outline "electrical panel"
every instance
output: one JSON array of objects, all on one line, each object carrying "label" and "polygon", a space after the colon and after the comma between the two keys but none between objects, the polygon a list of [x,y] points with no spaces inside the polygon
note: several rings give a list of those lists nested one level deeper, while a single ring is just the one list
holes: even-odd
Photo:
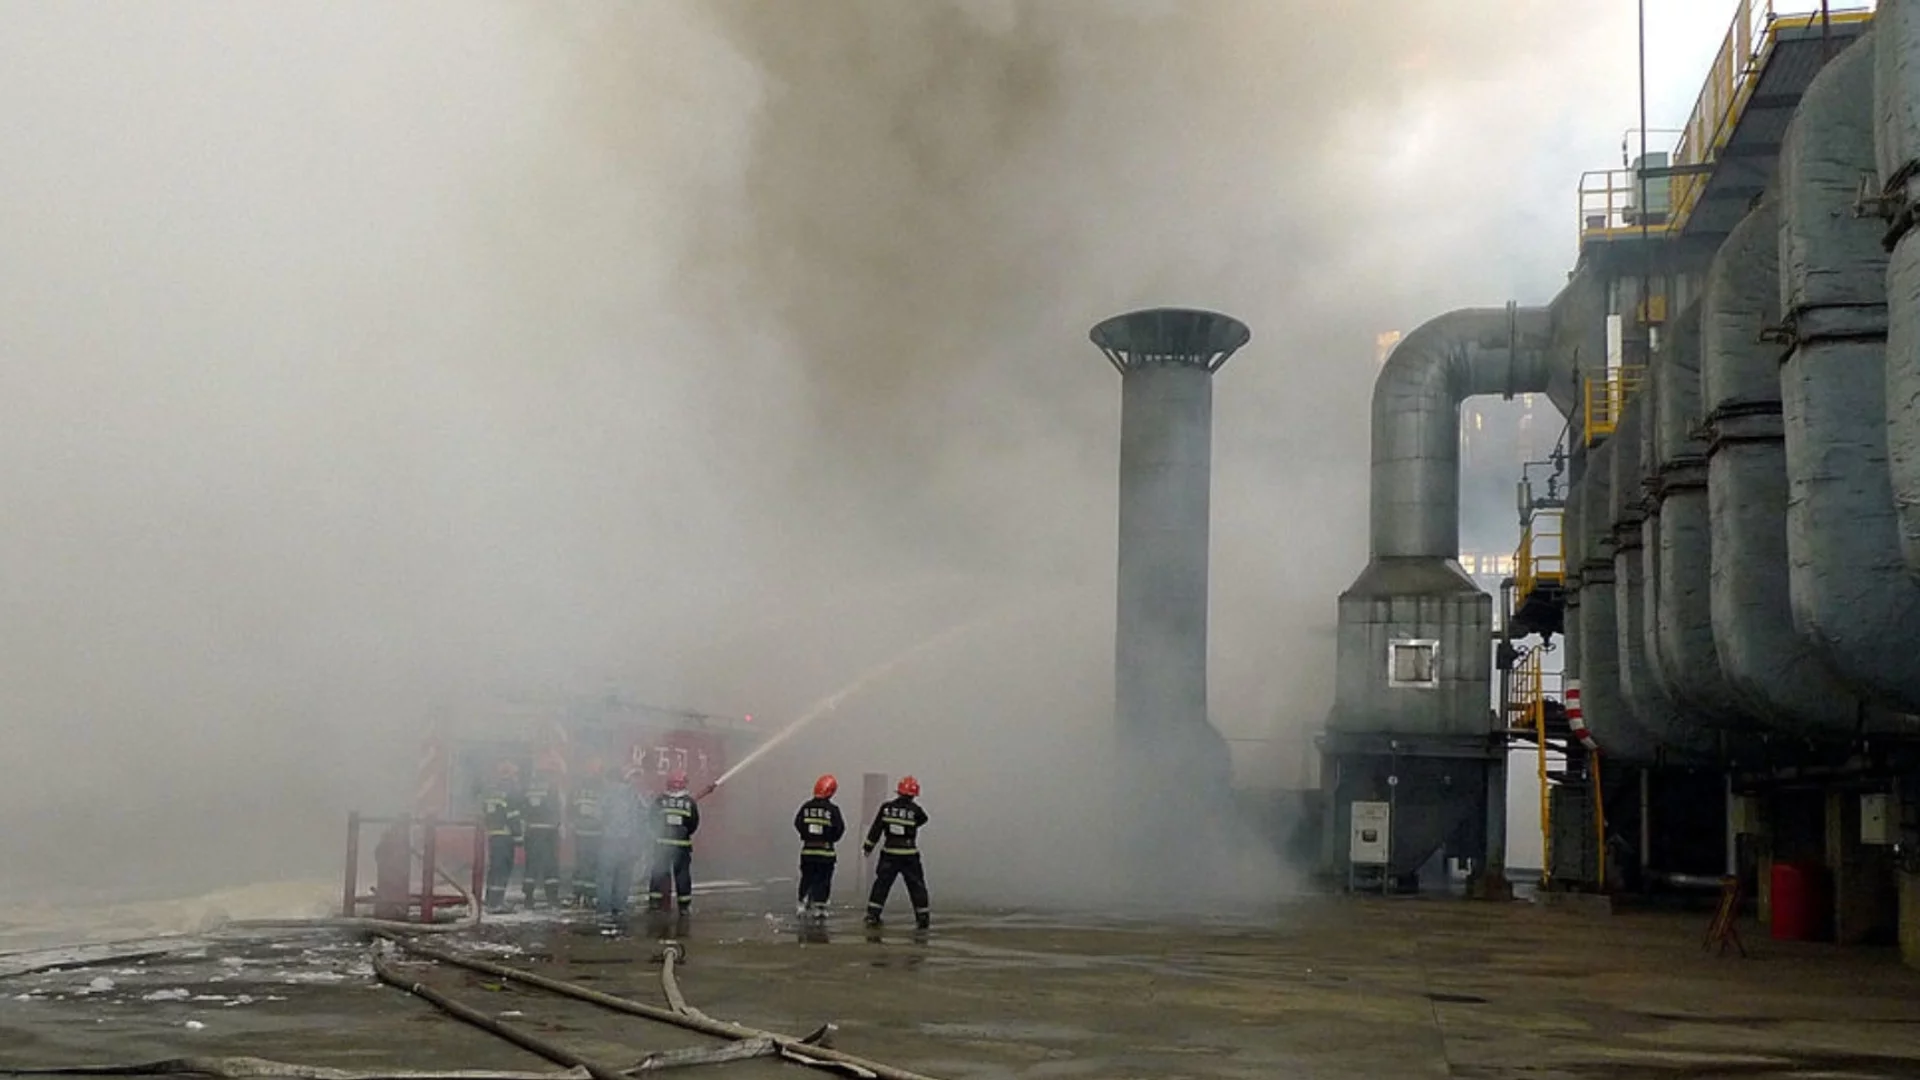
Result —
[{"label": "electrical panel", "polygon": [[1890,795],[1885,793],[1868,793],[1860,796],[1861,843],[1865,845],[1885,846],[1893,844],[1895,827]]},{"label": "electrical panel", "polygon": [[1390,803],[1375,801],[1356,801],[1351,804],[1350,862],[1355,865],[1382,866],[1388,864],[1390,845],[1389,841],[1391,810]]}]

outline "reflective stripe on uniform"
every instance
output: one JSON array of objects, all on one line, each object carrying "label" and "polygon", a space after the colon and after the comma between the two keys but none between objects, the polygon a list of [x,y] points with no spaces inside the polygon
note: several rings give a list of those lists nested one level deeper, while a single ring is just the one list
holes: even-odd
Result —
[{"label": "reflective stripe on uniform", "polygon": [[831,857],[835,857],[836,853],[834,849],[828,848],[809,848],[803,847],[802,854],[807,855]]},{"label": "reflective stripe on uniform", "polygon": [[656,842],[662,845],[691,848],[692,844],[692,840],[681,840],[660,838]]},{"label": "reflective stripe on uniform", "polygon": [[887,847],[883,847],[881,850],[883,854],[905,856],[918,854],[917,848],[911,849],[902,849]]}]

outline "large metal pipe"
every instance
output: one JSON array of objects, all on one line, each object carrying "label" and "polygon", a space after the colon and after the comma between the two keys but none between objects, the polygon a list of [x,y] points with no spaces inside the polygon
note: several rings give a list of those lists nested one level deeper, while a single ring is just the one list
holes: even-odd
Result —
[{"label": "large metal pipe", "polygon": [[1841,677],[1881,703],[1920,710],[1920,661],[1911,644],[1920,638],[1920,592],[1903,555],[1888,462],[1888,429],[1873,419],[1887,415],[1887,256],[1880,242],[1885,223],[1853,213],[1860,176],[1873,165],[1873,34],[1827,64],[1810,85],[1785,136],[1779,167],[1781,303],[1792,350],[1780,372],[1788,485],[1787,531],[1793,623]]},{"label": "large metal pipe", "polygon": [[1724,728],[1738,721],[1733,691],[1722,671],[1713,638],[1710,581],[1711,533],[1707,480],[1706,440],[1697,432],[1700,410],[1700,305],[1690,304],[1670,323],[1668,337],[1652,369],[1648,435],[1652,443],[1652,510],[1647,521],[1645,555],[1654,610],[1648,628],[1654,668],[1671,696],[1701,723]]},{"label": "large metal pipe", "polygon": [[1911,0],[1882,0],[1874,20],[1876,158],[1886,213],[1893,221],[1893,244],[1886,271],[1888,326],[1885,378],[1887,441],[1890,483],[1904,558],[1909,570],[1920,571],[1920,233],[1914,230],[1920,222],[1920,5]]},{"label": "large metal pipe", "polygon": [[1615,587],[1610,503],[1612,487],[1611,458],[1615,443],[1609,441],[1585,453],[1584,479],[1578,480],[1566,528],[1579,534],[1580,584],[1572,637],[1577,644],[1576,660],[1586,721],[1607,759],[1632,763],[1652,762],[1658,755],[1659,741],[1639,723],[1621,692],[1617,597]]},{"label": "large metal pipe", "polygon": [[[1491,600],[1459,566],[1459,406],[1465,398],[1485,394],[1542,392],[1548,381],[1549,318],[1545,309],[1509,307],[1504,309],[1466,309],[1439,316],[1410,333],[1389,356],[1375,382],[1372,412],[1371,560],[1340,598],[1335,705],[1328,727],[1345,732],[1434,736],[1483,746],[1494,724],[1491,714]],[[1423,651],[1431,670],[1410,682],[1394,673],[1395,656],[1417,661]]]},{"label": "large metal pipe", "polygon": [[1735,227],[1716,256],[1706,283],[1703,320],[1703,401],[1709,433],[1709,499],[1711,526],[1711,605],[1715,647],[1730,685],[1763,724],[1778,732],[1805,735],[1853,733],[1860,714],[1859,703],[1803,643],[1792,624],[1786,542],[1787,480],[1778,370],[1784,347],[1763,339],[1763,331],[1776,325],[1778,308],[1777,217],[1770,203],[1762,203]]},{"label": "large metal pipe", "polygon": [[1621,694],[1640,727],[1669,749],[1669,755],[1694,757],[1711,751],[1714,741],[1678,708],[1655,672],[1645,630],[1651,610],[1643,542],[1647,504],[1645,480],[1651,468],[1648,445],[1641,437],[1647,418],[1647,400],[1644,393],[1629,405],[1607,444],[1612,448],[1607,454],[1611,475],[1609,505],[1612,522],[1617,658]]},{"label": "large metal pipe", "polygon": [[1643,525],[1646,519],[1642,434],[1647,402],[1643,394],[1629,405],[1609,441],[1613,448],[1609,454],[1611,477],[1610,511],[1613,523],[1613,552],[1617,615],[1616,635],[1620,667],[1620,689],[1629,706],[1647,730],[1670,737],[1687,723],[1675,710],[1655,675],[1646,646],[1645,626],[1650,610],[1643,552]]},{"label": "large metal pipe", "polygon": [[1438,316],[1412,332],[1397,345],[1376,380],[1372,404],[1371,549],[1374,559],[1415,558],[1457,559],[1459,551],[1459,407],[1466,398],[1483,395],[1546,392],[1549,380],[1550,317],[1546,308],[1509,308],[1501,309],[1463,309]]}]

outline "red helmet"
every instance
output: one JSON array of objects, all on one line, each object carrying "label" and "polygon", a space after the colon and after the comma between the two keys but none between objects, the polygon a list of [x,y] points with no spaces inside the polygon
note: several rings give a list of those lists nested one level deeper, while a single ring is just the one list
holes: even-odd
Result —
[{"label": "red helmet", "polygon": [[921,790],[919,782],[913,776],[909,775],[902,778],[897,785],[897,794],[908,797],[917,797]]},{"label": "red helmet", "polygon": [[837,779],[831,774],[821,775],[817,780],[813,789],[815,798],[827,799],[832,797],[837,791]]},{"label": "red helmet", "polygon": [[605,768],[605,762],[597,756],[587,760],[583,768],[584,776],[597,779],[603,775]]},{"label": "red helmet", "polygon": [[686,790],[688,785],[687,773],[683,770],[676,769],[668,773],[666,780],[666,790],[670,792],[677,792]]},{"label": "red helmet", "polygon": [[513,780],[518,778],[519,770],[517,763],[511,760],[504,759],[497,762],[495,768],[495,775],[502,780]]}]

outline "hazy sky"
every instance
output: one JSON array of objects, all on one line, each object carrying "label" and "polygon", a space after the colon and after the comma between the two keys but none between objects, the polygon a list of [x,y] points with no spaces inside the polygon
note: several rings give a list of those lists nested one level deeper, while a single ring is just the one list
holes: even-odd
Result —
[{"label": "hazy sky", "polygon": [[[1549,300],[1572,260],[1577,173],[1617,165],[1621,130],[1635,123],[1633,6],[1620,0],[1481,0],[1348,5],[1285,0],[834,0],[651,0],[619,5],[453,0],[125,5],[0,1],[0,581],[5,832],[0,863],[53,877],[237,873],[312,847],[329,866],[340,813],[401,799],[423,710],[444,699],[619,682],[636,695],[779,720],[915,638],[1019,596],[1038,618],[977,640],[966,663],[921,672],[837,717],[841,770],[923,768],[960,740],[1001,749],[955,761],[950,794],[990,774],[1016,792],[1106,708],[1118,383],[1084,335],[1097,318],[1147,303],[1217,306],[1251,323],[1255,341],[1221,376],[1216,414],[1214,710],[1230,737],[1259,740],[1317,725],[1330,700],[1333,599],[1364,561],[1367,400],[1374,335],[1458,306]],[[1653,4],[1654,127],[1679,126],[1732,4]],[[1017,669],[982,699],[966,687]]]}]

